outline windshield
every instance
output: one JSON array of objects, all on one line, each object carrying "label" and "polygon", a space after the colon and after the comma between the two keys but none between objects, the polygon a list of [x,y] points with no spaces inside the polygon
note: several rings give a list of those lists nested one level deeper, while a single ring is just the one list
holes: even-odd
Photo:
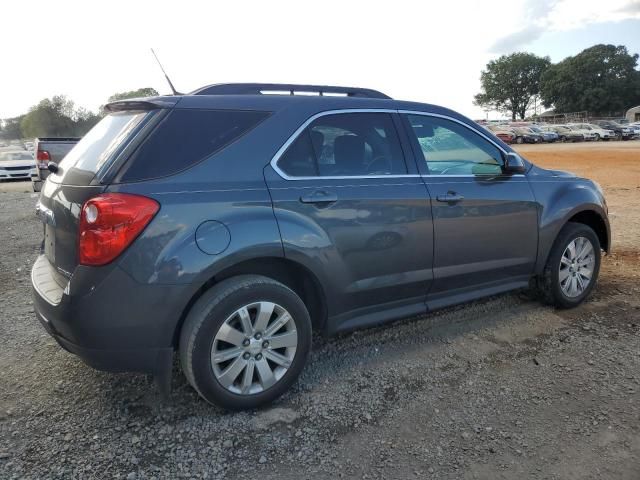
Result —
[{"label": "windshield", "polygon": [[73,148],[60,163],[60,171],[66,182],[72,179],[66,175],[73,170],[74,184],[78,181],[83,184],[91,181],[97,172],[101,169],[147,115],[153,115],[149,112],[133,111],[110,113],[91,129]]},{"label": "windshield", "polygon": [[33,160],[33,156],[27,152],[5,152],[0,154],[0,161]]}]

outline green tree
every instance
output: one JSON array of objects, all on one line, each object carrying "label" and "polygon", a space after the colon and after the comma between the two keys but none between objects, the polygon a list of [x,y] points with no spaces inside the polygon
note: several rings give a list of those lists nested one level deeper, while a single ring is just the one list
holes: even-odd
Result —
[{"label": "green tree", "polygon": [[575,56],[567,58],[549,68],[543,75],[541,81],[541,97],[546,107],[553,106],[558,113],[582,111],[601,113],[624,110],[632,106],[640,104],[640,73],[636,69],[639,56],[629,54],[626,47],[620,46],[599,44],[584,50]]},{"label": "green tree", "polygon": [[4,124],[0,133],[0,137],[7,140],[21,139],[23,136],[20,126],[21,121],[23,116],[5,119],[3,120]]},{"label": "green tree", "polygon": [[482,91],[474,97],[474,103],[479,106],[503,112],[510,113],[513,120],[518,116],[524,120],[527,111],[540,91],[540,79],[542,74],[551,64],[549,57],[539,57],[533,54],[522,52],[518,52],[508,55],[504,55],[495,60],[491,60],[481,74],[481,83]]},{"label": "green tree", "polygon": [[154,96],[158,96],[160,94],[154,89],[149,87],[145,87],[136,90],[124,92],[117,93],[112,95],[108,98],[108,102],[132,98],[150,97]]},{"label": "green tree", "polygon": [[82,136],[99,120],[99,116],[88,111],[82,108],[76,108],[73,101],[64,96],[55,96],[50,99],[44,99],[35,106],[31,108],[27,114],[23,117],[20,123],[20,128],[24,137],[57,136]]}]

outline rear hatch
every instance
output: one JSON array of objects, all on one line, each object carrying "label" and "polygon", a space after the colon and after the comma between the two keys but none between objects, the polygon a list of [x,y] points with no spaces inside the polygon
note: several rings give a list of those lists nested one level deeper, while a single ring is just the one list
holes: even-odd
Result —
[{"label": "rear hatch", "polygon": [[64,158],[58,166],[58,172],[50,174],[43,187],[36,210],[44,226],[44,254],[57,271],[67,277],[71,276],[78,263],[78,229],[80,213],[84,203],[105,190],[110,169],[116,165],[118,157],[144,128],[158,111],[155,105],[137,102],[132,110],[123,105],[121,111],[114,111],[103,118]]}]

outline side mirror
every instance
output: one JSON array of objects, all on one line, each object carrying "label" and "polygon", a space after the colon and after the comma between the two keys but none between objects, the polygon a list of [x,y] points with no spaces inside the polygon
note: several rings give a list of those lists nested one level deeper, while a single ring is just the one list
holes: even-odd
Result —
[{"label": "side mirror", "polygon": [[518,154],[511,152],[506,155],[503,171],[510,174],[523,174],[526,170],[526,165],[524,161]]}]

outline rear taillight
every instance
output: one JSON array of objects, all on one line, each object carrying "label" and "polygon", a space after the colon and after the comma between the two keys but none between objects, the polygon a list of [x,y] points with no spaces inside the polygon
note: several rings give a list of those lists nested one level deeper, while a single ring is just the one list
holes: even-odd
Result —
[{"label": "rear taillight", "polygon": [[38,168],[45,169],[47,168],[48,163],[51,159],[50,155],[48,151],[40,150],[38,150],[36,155],[37,165],[38,163]]},{"label": "rear taillight", "polygon": [[148,224],[158,211],[159,205],[155,200],[145,197],[136,195],[119,193],[106,193],[86,201],[81,212],[79,231],[79,263],[85,265],[104,265],[115,259],[129,246]]}]

